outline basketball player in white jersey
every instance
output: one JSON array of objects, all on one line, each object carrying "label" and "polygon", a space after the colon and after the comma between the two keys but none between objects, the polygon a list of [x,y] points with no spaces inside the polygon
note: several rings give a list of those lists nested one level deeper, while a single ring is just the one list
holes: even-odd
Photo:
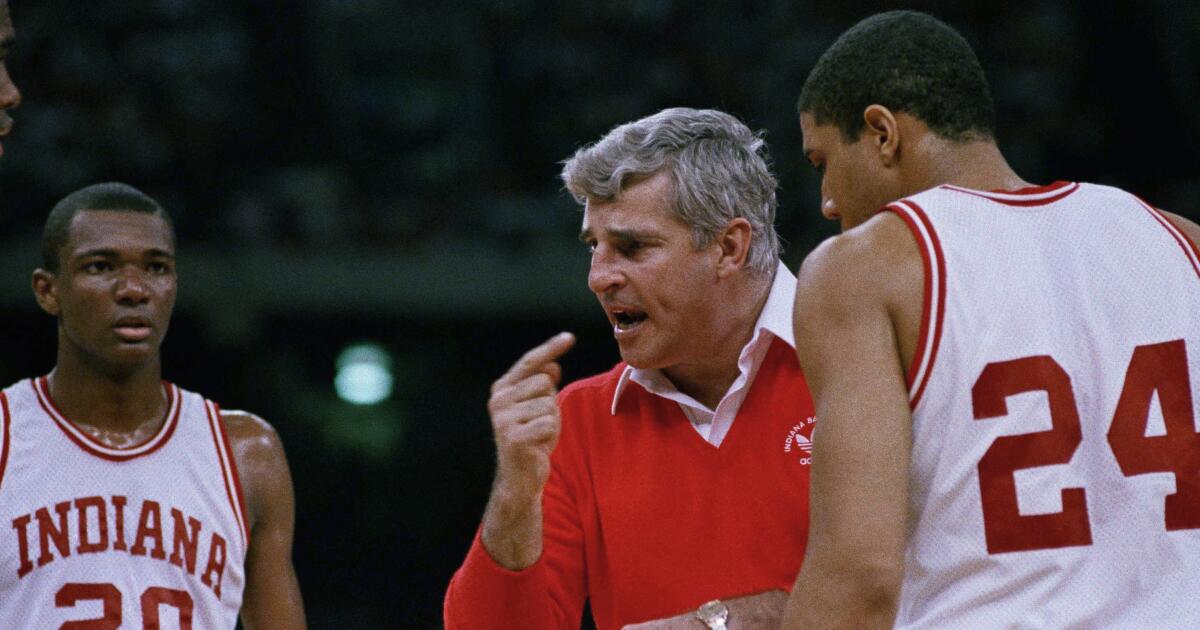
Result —
[{"label": "basketball player in white jersey", "polygon": [[[5,136],[11,131],[13,124],[12,118],[8,114],[8,110],[14,109],[20,104],[21,96],[19,91],[8,72],[6,61],[15,36],[13,25],[10,15],[7,0],[0,0],[0,139]],[[0,156],[3,156],[3,144],[0,142]]]},{"label": "basketball player in white jersey", "polygon": [[799,273],[794,324],[798,353],[817,402],[809,550],[789,602],[785,627],[1060,628],[1200,628],[1200,438],[1196,423],[1200,381],[1200,227],[1111,187],[1063,182],[1034,187],[1011,170],[994,141],[992,102],[974,52],[955,30],[922,13],[893,12],[870,17],[846,32],[823,56],[806,81],[799,106],[806,155],[822,173],[822,212],[845,230],[810,254]]},{"label": "basketball player in white jersey", "polygon": [[248,413],[221,411],[214,403],[162,380],[159,348],[169,324],[176,294],[175,241],[169,217],[156,201],[124,184],[97,184],[68,195],[49,213],[43,237],[44,267],[33,272],[33,289],[39,306],[58,321],[57,364],[48,375],[20,381],[0,393],[0,628],[113,628],[234,629],[239,612],[246,629],[304,628],[301,599],[290,557],[294,522],[291,477],[278,436],[266,422]]}]

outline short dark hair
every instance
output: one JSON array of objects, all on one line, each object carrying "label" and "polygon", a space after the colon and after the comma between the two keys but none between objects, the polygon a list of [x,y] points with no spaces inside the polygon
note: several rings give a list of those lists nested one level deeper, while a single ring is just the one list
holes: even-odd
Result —
[{"label": "short dark hair", "polygon": [[995,135],[995,111],[989,88],[976,55],[962,35],[943,22],[927,14],[911,11],[891,11],[867,17],[842,34],[819,59],[803,86],[798,104],[798,112],[811,114],[817,124],[835,123],[848,143],[857,141],[865,125],[862,112],[871,104],[880,104],[894,111],[905,112],[920,119],[939,135],[951,140],[992,139]]},{"label": "short dark hair", "polygon": [[174,227],[169,214],[156,200],[130,185],[117,182],[109,182],[91,185],[71,193],[58,202],[51,210],[44,225],[42,240],[43,267],[47,270],[57,274],[59,267],[61,250],[69,240],[71,223],[76,215],[84,211],[111,211],[147,213],[162,217],[168,226],[172,244],[175,240]]}]

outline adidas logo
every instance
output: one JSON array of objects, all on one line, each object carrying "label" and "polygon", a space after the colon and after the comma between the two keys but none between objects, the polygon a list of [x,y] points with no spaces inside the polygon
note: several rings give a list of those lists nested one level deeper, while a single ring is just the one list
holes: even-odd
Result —
[{"label": "adidas logo", "polygon": [[796,450],[801,465],[807,466],[811,464],[812,443],[811,438],[816,420],[815,416],[811,416],[791,427],[787,435],[783,449],[784,453],[791,453]]}]

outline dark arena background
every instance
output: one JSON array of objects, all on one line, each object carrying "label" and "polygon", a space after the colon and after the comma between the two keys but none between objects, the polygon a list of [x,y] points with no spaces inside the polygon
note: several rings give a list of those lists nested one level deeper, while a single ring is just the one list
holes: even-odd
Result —
[{"label": "dark arena background", "polygon": [[288,450],[298,496],[295,559],[312,628],[439,628],[443,589],[469,545],[489,491],[495,455],[485,406],[489,384],[525,349],[560,330],[574,330],[580,341],[563,363],[569,380],[607,368],[619,359],[603,315],[585,286],[588,254],[576,239],[581,215],[557,179],[560,160],[616,125],[676,105],[723,108],[765,132],[781,184],[778,224],[793,271],[812,247],[837,229],[818,215],[818,177],[803,159],[795,103],[803,80],[820,53],[847,27],[876,10],[904,7],[930,11],[960,29],[979,53],[997,101],[1000,145],[1018,172],[1030,181],[1078,180],[1119,185],[1166,209],[1200,220],[1200,3],[1179,1],[830,3],[798,0],[727,2],[632,0],[386,2],[382,0],[9,0],[18,38],[8,65],[25,98],[0,160],[0,375],[5,383],[50,370],[54,361],[55,323],[37,310],[29,288],[44,216],[63,194],[99,180],[125,180],[161,200],[175,216],[180,240],[180,298],[165,349],[166,377],[231,407],[254,411],[275,424]]}]

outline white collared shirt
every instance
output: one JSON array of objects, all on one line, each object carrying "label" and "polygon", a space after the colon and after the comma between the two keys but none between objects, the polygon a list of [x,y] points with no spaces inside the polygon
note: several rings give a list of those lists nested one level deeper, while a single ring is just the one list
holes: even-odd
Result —
[{"label": "white collared shirt", "polygon": [[707,407],[692,397],[679,391],[659,369],[643,369],[626,366],[615,389],[611,412],[615,415],[618,402],[627,384],[631,381],[638,384],[651,393],[676,402],[700,435],[712,445],[719,446],[729,431],[734,420],[774,339],[779,338],[794,348],[792,317],[796,287],[796,279],[784,264],[780,261],[766,302],[755,325],[751,340],[743,347],[738,360],[739,375],[719,402],[715,410]]}]

